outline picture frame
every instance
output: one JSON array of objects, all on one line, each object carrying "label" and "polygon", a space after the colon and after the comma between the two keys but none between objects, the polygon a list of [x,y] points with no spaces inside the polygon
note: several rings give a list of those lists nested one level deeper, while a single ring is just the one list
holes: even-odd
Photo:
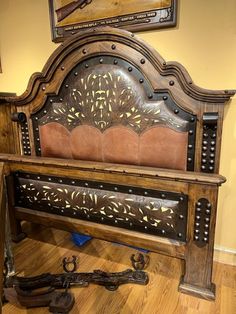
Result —
[{"label": "picture frame", "polygon": [[107,26],[123,28],[132,31],[141,31],[161,28],[166,27],[172,27],[176,26],[177,14],[177,0],[123,0],[77,0],[73,1],[69,0],[49,0],[50,20],[51,24],[52,38],[53,42],[60,42],[74,34],[84,29],[102,26]]}]

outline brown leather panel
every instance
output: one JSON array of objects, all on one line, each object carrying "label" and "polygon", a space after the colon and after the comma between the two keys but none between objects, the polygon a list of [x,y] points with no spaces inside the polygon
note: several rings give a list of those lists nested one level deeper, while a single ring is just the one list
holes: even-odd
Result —
[{"label": "brown leather panel", "polygon": [[143,133],[140,137],[140,165],[153,166],[164,168],[186,170],[187,153],[188,137],[188,132],[178,132],[168,128],[159,126],[150,129]]},{"label": "brown leather panel", "polygon": [[131,164],[139,164],[139,136],[132,130],[126,127],[120,126],[116,126],[118,127],[113,127],[106,130],[103,135],[103,161],[107,162],[111,162]]},{"label": "brown leather panel", "polygon": [[39,126],[39,130],[41,149],[41,155],[47,157],[54,157],[67,158],[71,159],[72,157],[70,146],[70,132],[63,126],[62,125],[55,122],[52,122],[45,125],[43,125]]},{"label": "brown leather panel", "polygon": [[122,126],[111,127],[103,133],[98,129],[92,126],[86,125],[79,126],[73,129],[71,133],[61,125],[55,122],[53,122],[39,127],[41,148],[42,156],[63,158],[110,162],[149,166],[164,168],[186,170],[187,154],[188,136],[188,132],[178,132],[169,128],[161,126],[154,127],[139,135],[129,128]]},{"label": "brown leather panel", "polygon": [[73,129],[71,133],[71,138],[70,140],[72,155],[74,159],[90,160],[95,161],[102,161],[102,134],[99,130],[92,126],[86,125],[82,125]]}]

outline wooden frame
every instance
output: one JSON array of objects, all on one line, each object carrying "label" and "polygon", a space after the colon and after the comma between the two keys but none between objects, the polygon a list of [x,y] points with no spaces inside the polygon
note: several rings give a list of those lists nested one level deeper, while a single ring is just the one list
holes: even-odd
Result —
[{"label": "wooden frame", "polygon": [[[72,38],[59,47],[48,60],[42,72],[32,76],[26,92],[18,97],[2,97],[0,109],[5,116],[1,132],[14,134],[14,141],[10,143],[12,137],[0,136],[1,144],[10,155],[0,155],[0,160],[5,163],[12,173],[7,179],[9,198],[9,208],[14,240],[22,238],[20,220],[27,220],[71,231],[77,231],[97,237],[141,247],[182,259],[186,263],[179,289],[184,292],[208,299],[214,299],[215,293],[212,276],[214,237],[217,208],[218,187],[226,180],[218,174],[219,170],[220,152],[224,104],[236,92],[227,90],[213,91],[203,89],[195,85],[185,69],[178,63],[164,61],[159,54],[131,33],[117,29],[99,28],[95,31],[85,31]],[[192,164],[192,171],[160,169],[135,165],[122,165],[115,163],[94,162],[40,157],[37,130],[42,113],[48,115],[50,103],[59,103],[62,90],[68,90],[70,73],[77,78],[79,73],[76,66],[83,74],[85,69],[105,69],[108,65],[111,72],[114,67],[121,73],[139,74],[136,81],[143,86],[148,82],[150,86],[146,97],[154,100],[156,96],[161,97],[163,101],[173,100],[177,107],[169,107],[175,115],[180,115],[182,109],[188,113],[189,136],[195,135],[194,145],[188,143],[188,152],[194,148],[194,154],[186,161]],[[166,237],[165,232],[147,232],[145,228],[137,230],[130,226],[126,228],[114,221],[114,224],[95,221],[90,216],[73,218],[74,212],[70,210],[74,205],[70,203],[68,209],[60,203],[55,206],[51,198],[49,204],[40,202],[37,206],[38,198],[30,204],[28,200],[35,195],[30,192],[28,185],[37,187],[39,195],[45,185],[47,190],[59,189],[68,193],[85,189],[89,185],[102,196],[110,189],[131,195],[144,201],[149,197],[148,193],[156,193],[158,199],[171,199],[173,193],[178,198],[177,202],[181,202],[185,199],[187,203],[187,215],[175,215],[177,225],[180,218],[184,220],[183,234],[179,232],[173,237]],[[191,129],[192,123],[196,123],[196,128]],[[107,56],[111,62],[105,64]],[[126,62],[119,64],[120,58]],[[69,200],[62,195],[61,199]],[[141,90],[139,84],[137,90]]]},{"label": "wooden frame", "polygon": [[69,1],[49,0],[49,4],[52,36],[54,42],[62,41],[72,35],[84,29],[97,27],[100,26],[108,26],[124,28],[130,31],[140,31],[168,27],[172,27],[176,25],[177,7],[177,0],[168,0],[162,1],[158,0],[138,1],[131,1],[119,0],[115,2],[114,1],[96,0],[92,0]]}]

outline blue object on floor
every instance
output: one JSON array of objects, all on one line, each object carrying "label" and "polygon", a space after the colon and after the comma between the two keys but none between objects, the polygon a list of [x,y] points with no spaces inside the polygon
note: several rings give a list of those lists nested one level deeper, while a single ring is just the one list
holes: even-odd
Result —
[{"label": "blue object on floor", "polygon": [[85,235],[77,233],[72,233],[72,239],[74,243],[78,246],[82,246],[90,240],[92,239],[92,237]]}]

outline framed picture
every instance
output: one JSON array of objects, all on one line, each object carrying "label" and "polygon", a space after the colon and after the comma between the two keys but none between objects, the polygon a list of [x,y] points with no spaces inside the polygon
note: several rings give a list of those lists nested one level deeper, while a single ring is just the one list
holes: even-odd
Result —
[{"label": "framed picture", "polygon": [[130,31],[139,31],[164,27],[172,27],[176,25],[177,4],[177,0],[77,0],[73,1],[69,0],[49,0],[50,15],[53,41],[57,42],[62,40],[83,29],[101,26],[108,26],[124,28]]}]

